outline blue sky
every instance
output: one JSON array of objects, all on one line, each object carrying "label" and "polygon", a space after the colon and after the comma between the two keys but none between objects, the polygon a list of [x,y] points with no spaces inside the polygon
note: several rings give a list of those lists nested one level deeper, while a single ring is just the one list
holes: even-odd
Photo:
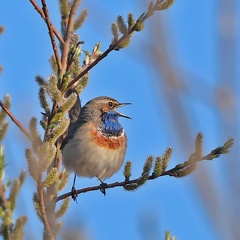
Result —
[{"label": "blue sky", "polygon": [[[219,55],[218,36],[218,13],[219,1],[205,1],[178,1],[167,11],[157,13],[146,22],[144,30],[134,35],[129,47],[120,51],[111,53],[91,71],[89,83],[81,97],[83,104],[93,97],[107,95],[124,102],[132,102],[131,106],[125,107],[120,111],[134,119],[119,119],[127,132],[128,140],[126,159],[133,161],[133,178],[139,176],[145,160],[150,154],[161,155],[170,144],[174,150],[170,168],[186,160],[193,150],[195,134],[201,130],[205,137],[204,149],[205,153],[222,144],[230,137],[234,137],[238,147],[239,129],[236,124],[239,117],[235,110],[239,110],[238,99],[239,84],[219,76],[219,67],[218,63]],[[129,239],[133,240],[144,239],[144,232],[155,233],[156,239],[163,239],[164,231],[168,230],[179,239],[189,240],[194,239],[214,240],[219,238],[207,210],[213,203],[203,201],[196,180],[201,173],[202,168],[207,168],[211,175],[209,185],[213,184],[217,193],[228,198],[221,198],[225,207],[227,201],[232,201],[228,189],[229,181],[223,176],[227,171],[225,164],[236,156],[238,148],[234,147],[233,152],[212,162],[202,162],[195,175],[180,179],[163,177],[150,182],[135,192],[126,192],[121,188],[108,190],[104,198],[100,192],[92,192],[78,196],[78,204],[72,202],[69,210],[64,219],[64,229],[78,229],[81,225],[92,239]],[[0,24],[5,26],[6,31],[0,38],[0,63],[5,68],[0,77],[0,99],[8,92],[12,99],[12,112],[26,127],[31,116],[41,117],[38,96],[38,87],[34,80],[35,76],[39,74],[46,78],[51,72],[48,60],[52,52],[47,29],[43,21],[28,1],[6,1],[0,5]],[[102,52],[108,47],[111,41],[111,24],[119,14],[127,17],[127,12],[133,12],[136,18],[147,9],[148,1],[98,1],[90,0],[82,2],[81,9],[89,8],[89,17],[79,32],[81,40],[85,41],[84,50],[91,50],[96,42],[102,42]],[[157,51],[166,50],[172,67],[183,79],[182,91],[176,92],[187,115],[190,132],[183,136],[179,135],[180,130],[174,125],[174,121],[182,121],[184,115],[174,113],[168,102],[175,99],[175,94],[166,88],[167,83],[158,71],[152,48]],[[12,122],[8,134],[4,141],[6,156],[6,160],[9,164],[6,171],[11,178],[17,177],[21,169],[27,168],[23,150],[30,144]],[[30,215],[26,230],[28,238],[34,231],[34,239],[41,239],[41,225],[34,212],[31,201],[34,189],[34,183],[29,176],[20,194],[16,216],[25,214]],[[216,92],[220,83],[224,90],[229,90],[234,101],[227,111],[223,111],[216,103]],[[49,1],[50,12],[53,23],[59,28],[58,1]],[[78,188],[96,185],[98,180],[79,178],[77,184]],[[122,171],[108,179],[108,183],[123,180]],[[153,38],[160,32],[160,23],[165,27],[164,39]],[[231,236],[227,225],[222,237]],[[236,27],[236,43],[239,43],[239,26]],[[227,218],[225,212],[231,209],[226,208],[218,216]],[[236,47],[236,58],[239,59],[239,47]],[[172,98],[166,98],[166,94],[172,94]],[[187,137],[188,143],[181,142]],[[72,187],[70,183],[66,191]],[[239,7],[239,1],[235,2]]]}]

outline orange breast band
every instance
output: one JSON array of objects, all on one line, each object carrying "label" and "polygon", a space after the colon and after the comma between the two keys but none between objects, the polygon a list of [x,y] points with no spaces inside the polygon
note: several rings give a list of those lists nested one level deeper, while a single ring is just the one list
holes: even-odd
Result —
[{"label": "orange breast band", "polygon": [[105,135],[104,135],[95,128],[96,129],[91,128],[90,133],[92,138],[94,142],[103,147],[105,147],[111,149],[118,149],[122,146],[125,141],[126,140],[125,135],[117,137],[113,137]]}]

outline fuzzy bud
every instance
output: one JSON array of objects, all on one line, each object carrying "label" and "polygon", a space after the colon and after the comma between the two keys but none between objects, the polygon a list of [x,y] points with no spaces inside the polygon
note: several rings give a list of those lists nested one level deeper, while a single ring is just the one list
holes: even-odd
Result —
[{"label": "fuzzy bud", "polygon": [[137,21],[134,27],[134,30],[138,32],[143,30],[144,28],[144,21],[142,20],[137,20]]},{"label": "fuzzy bud", "polygon": [[125,181],[129,181],[129,180],[131,176],[132,162],[131,161],[127,161],[126,165],[125,163],[124,171]]}]

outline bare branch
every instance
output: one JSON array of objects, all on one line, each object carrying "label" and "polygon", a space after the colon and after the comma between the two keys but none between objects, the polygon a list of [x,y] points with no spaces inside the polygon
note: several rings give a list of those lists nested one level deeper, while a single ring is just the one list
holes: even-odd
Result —
[{"label": "bare branch", "polygon": [[[43,11],[37,4],[35,1],[36,0],[29,0],[32,4],[36,10],[44,20],[45,22],[46,20],[45,15]],[[52,25],[52,28],[54,33],[58,39],[61,44],[63,45],[64,43],[64,41],[62,37],[55,27]]]},{"label": "bare branch", "polygon": [[4,105],[2,101],[0,99],[0,105],[1,107],[11,119],[19,128],[30,141],[31,141],[31,137],[27,130],[22,126],[22,125],[14,116]]},{"label": "bare branch", "polygon": [[58,52],[58,49],[56,43],[54,34],[53,29],[53,25],[50,20],[49,12],[47,7],[46,2],[45,0],[40,0],[42,1],[43,11],[45,15],[45,21],[47,25],[49,31],[49,35],[51,40],[52,46],[54,53],[57,65],[58,65],[58,72],[60,72],[62,68],[62,66]]}]

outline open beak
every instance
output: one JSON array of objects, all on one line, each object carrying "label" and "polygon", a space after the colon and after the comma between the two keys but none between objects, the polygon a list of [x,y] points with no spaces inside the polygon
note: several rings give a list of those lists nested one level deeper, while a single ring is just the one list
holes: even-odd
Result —
[{"label": "open beak", "polygon": [[[116,110],[114,111],[118,114],[117,115],[125,118],[132,119],[132,118],[127,116],[123,114],[116,111]],[[126,105],[130,105],[132,103],[119,103],[119,105],[114,108],[118,108]]]}]

